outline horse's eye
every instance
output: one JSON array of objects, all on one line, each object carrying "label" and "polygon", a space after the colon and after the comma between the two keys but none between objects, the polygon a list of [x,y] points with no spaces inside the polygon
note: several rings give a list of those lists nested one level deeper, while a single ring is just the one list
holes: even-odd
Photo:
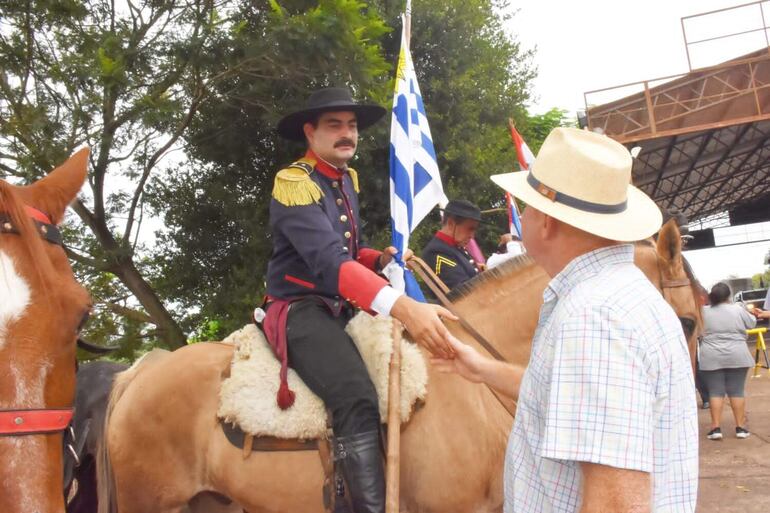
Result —
[{"label": "horse's eye", "polygon": [[686,336],[688,339],[694,332],[696,324],[693,319],[680,317],[679,319],[681,323]]},{"label": "horse's eye", "polygon": [[82,317],[80,322],[76,330],[76,333],[80,333],[84,328],[90,317],[90,312],[85,312]]}]

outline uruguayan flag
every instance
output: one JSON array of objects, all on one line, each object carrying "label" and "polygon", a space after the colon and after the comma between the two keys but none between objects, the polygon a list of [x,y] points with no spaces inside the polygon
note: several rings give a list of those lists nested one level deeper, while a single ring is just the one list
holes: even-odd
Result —
[{"label": "uruguayan flag", "polygon": [[402,30],[401,48],[398,64],[391,125],[390,166],[391,216],[393,246],[398,249],[397,259],[400,265],[395,269],[389,269],[388,275],[393,286],[401,289],[414,298],[423,299],[417,283],[407,270],[402,279],[403,267],[401,257],[408,246],[410,234],[423,218],[438,204],[444,205],[448,201],[444,194],[429,126],[407,43],[406,32]]}]

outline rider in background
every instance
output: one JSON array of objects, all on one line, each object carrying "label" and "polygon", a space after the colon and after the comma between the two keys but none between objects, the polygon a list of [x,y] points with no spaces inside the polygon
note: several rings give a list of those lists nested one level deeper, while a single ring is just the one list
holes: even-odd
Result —
[{"label": "rider in background", "polygon": [[450,290],[478,275],[479,267],[467,249],[468,242],[473,238],[481,220],[481,211],[477,206],[469,201],[461,199],[456,199],[448,202],[443,211],[441,227],[425,247],[421,257]]}]

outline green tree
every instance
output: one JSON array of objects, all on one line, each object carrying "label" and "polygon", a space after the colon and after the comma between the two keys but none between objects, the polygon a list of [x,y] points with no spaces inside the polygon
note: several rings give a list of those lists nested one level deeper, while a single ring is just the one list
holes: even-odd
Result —
[{"label": "green tree", "polygon": [[[389,107],[392,100],[392,71],[388,63],[395,64],[400,47],[400,14],[403,3],[370,3],[369,12],[387,21],[392,30],[366,35],[366,40],[381,46],[387,66],[354,76],[350,69],[360,58],[333,50],[336,58],[325,60],[290,90],[284,82],[267,83],[263,80],[239,79],[236,100],[207,103],[187,136],[190,151],[200,165],[179,167],[174,176],[153,182],[153,205],[169,227],[157,256],[166,278],[161,287],[190,307],[189,326],[199,326],[211,333],[210,322],[216,319],[220,337],[244,323],[264,292],[264,274],[270,250],[267,210],[274,172],[300,155],[304,148],[278,139],[272,128],[281,115],[300,106],[311,89],[327,85],[347,85],[361,98],[369,98]],[[506,122],[513,115],[521,127],[529,124],[524,104],[530,95],[527,85],[533,76],[530,55],[503,32],[502,3],[487,0],[427,0],[414,4],[411,47],[448,196],[466,196],[486,208],[502,205],[503,193],[487,179],[492,174],[511,170],[515,157]],[[389,123],[388,118],[363,134],[357,157],[351,164],[359,170],[364,231],[371,245],[381,248],[390,242],[388,165]],[[436,227],[438,216],[425,220],[413,238],[413,247],[419,250]],[[321,43],[315,35],[307,41],[295,40],[297,59],[305,60],[303,44],[316,49]],[[249,100],[254,90],[273,91],[273,103],[257,104]],[[279,2],[286,13],[298,13],[305,7],[301,2]],[[491,241],[505,228],[504,216],[500,216],[498,228],[483,235]],[[248,26],[256,24],[253,12],[242,12]]]},{"label": "green tree", "polygon": [[[188,305],[178,302],[173,289],[157,287],[161,268],[148,258],[138,238],[146,213],[146,185],[156,176],[163,178],[175,158],[166,159],[171,151],[185,149],[185,136],[208,103],[246,103],[271,118],[276,98],[300,97],[297,88],[307,88],[312,77],[343,57],[349,60],[348,77],[363,84],[368,77],[388,69],[377,45],[366,39],[379,37],[387,28],[358,1],[330,0],[260,4],[248,1],[178,0],[116,3],[110,0],[49,0],[42,2],[7,0],[0,7],[0,162],[4,175],[32,181],[83,143],[92,148],[88,189],[72,206],[80,221],[69,233],[78,240],[69,247],[69,256],[79,265],[79,276],[90,279],[98,300],[109,306],[100,310],[121,316],[124,322],[148,319],[137,332],[143,337],[156,338],[171,348],[186,344],[186,336],[172,307],[176,306],[183,312]],[[98,286],[102,273],[108,273],[119,281],[107,290]],[[188,166],[206,166],[207,162],[195,159]]]}]

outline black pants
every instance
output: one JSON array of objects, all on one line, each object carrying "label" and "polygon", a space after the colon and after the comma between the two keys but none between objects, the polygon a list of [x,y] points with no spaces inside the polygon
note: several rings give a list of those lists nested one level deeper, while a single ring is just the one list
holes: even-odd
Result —
[{"label": "black pants", "polygon": [[322,300],[315,298],[308,298],[292,303],[287,321],[288,362],[311,390],[323,400],[327,408],[331,411],[334,436],[346,436],[380,429],[380,420],[377,394],[364,363],[353,341],[344,329],[352,314],[344,310],[339,317],[334,317]]}]

